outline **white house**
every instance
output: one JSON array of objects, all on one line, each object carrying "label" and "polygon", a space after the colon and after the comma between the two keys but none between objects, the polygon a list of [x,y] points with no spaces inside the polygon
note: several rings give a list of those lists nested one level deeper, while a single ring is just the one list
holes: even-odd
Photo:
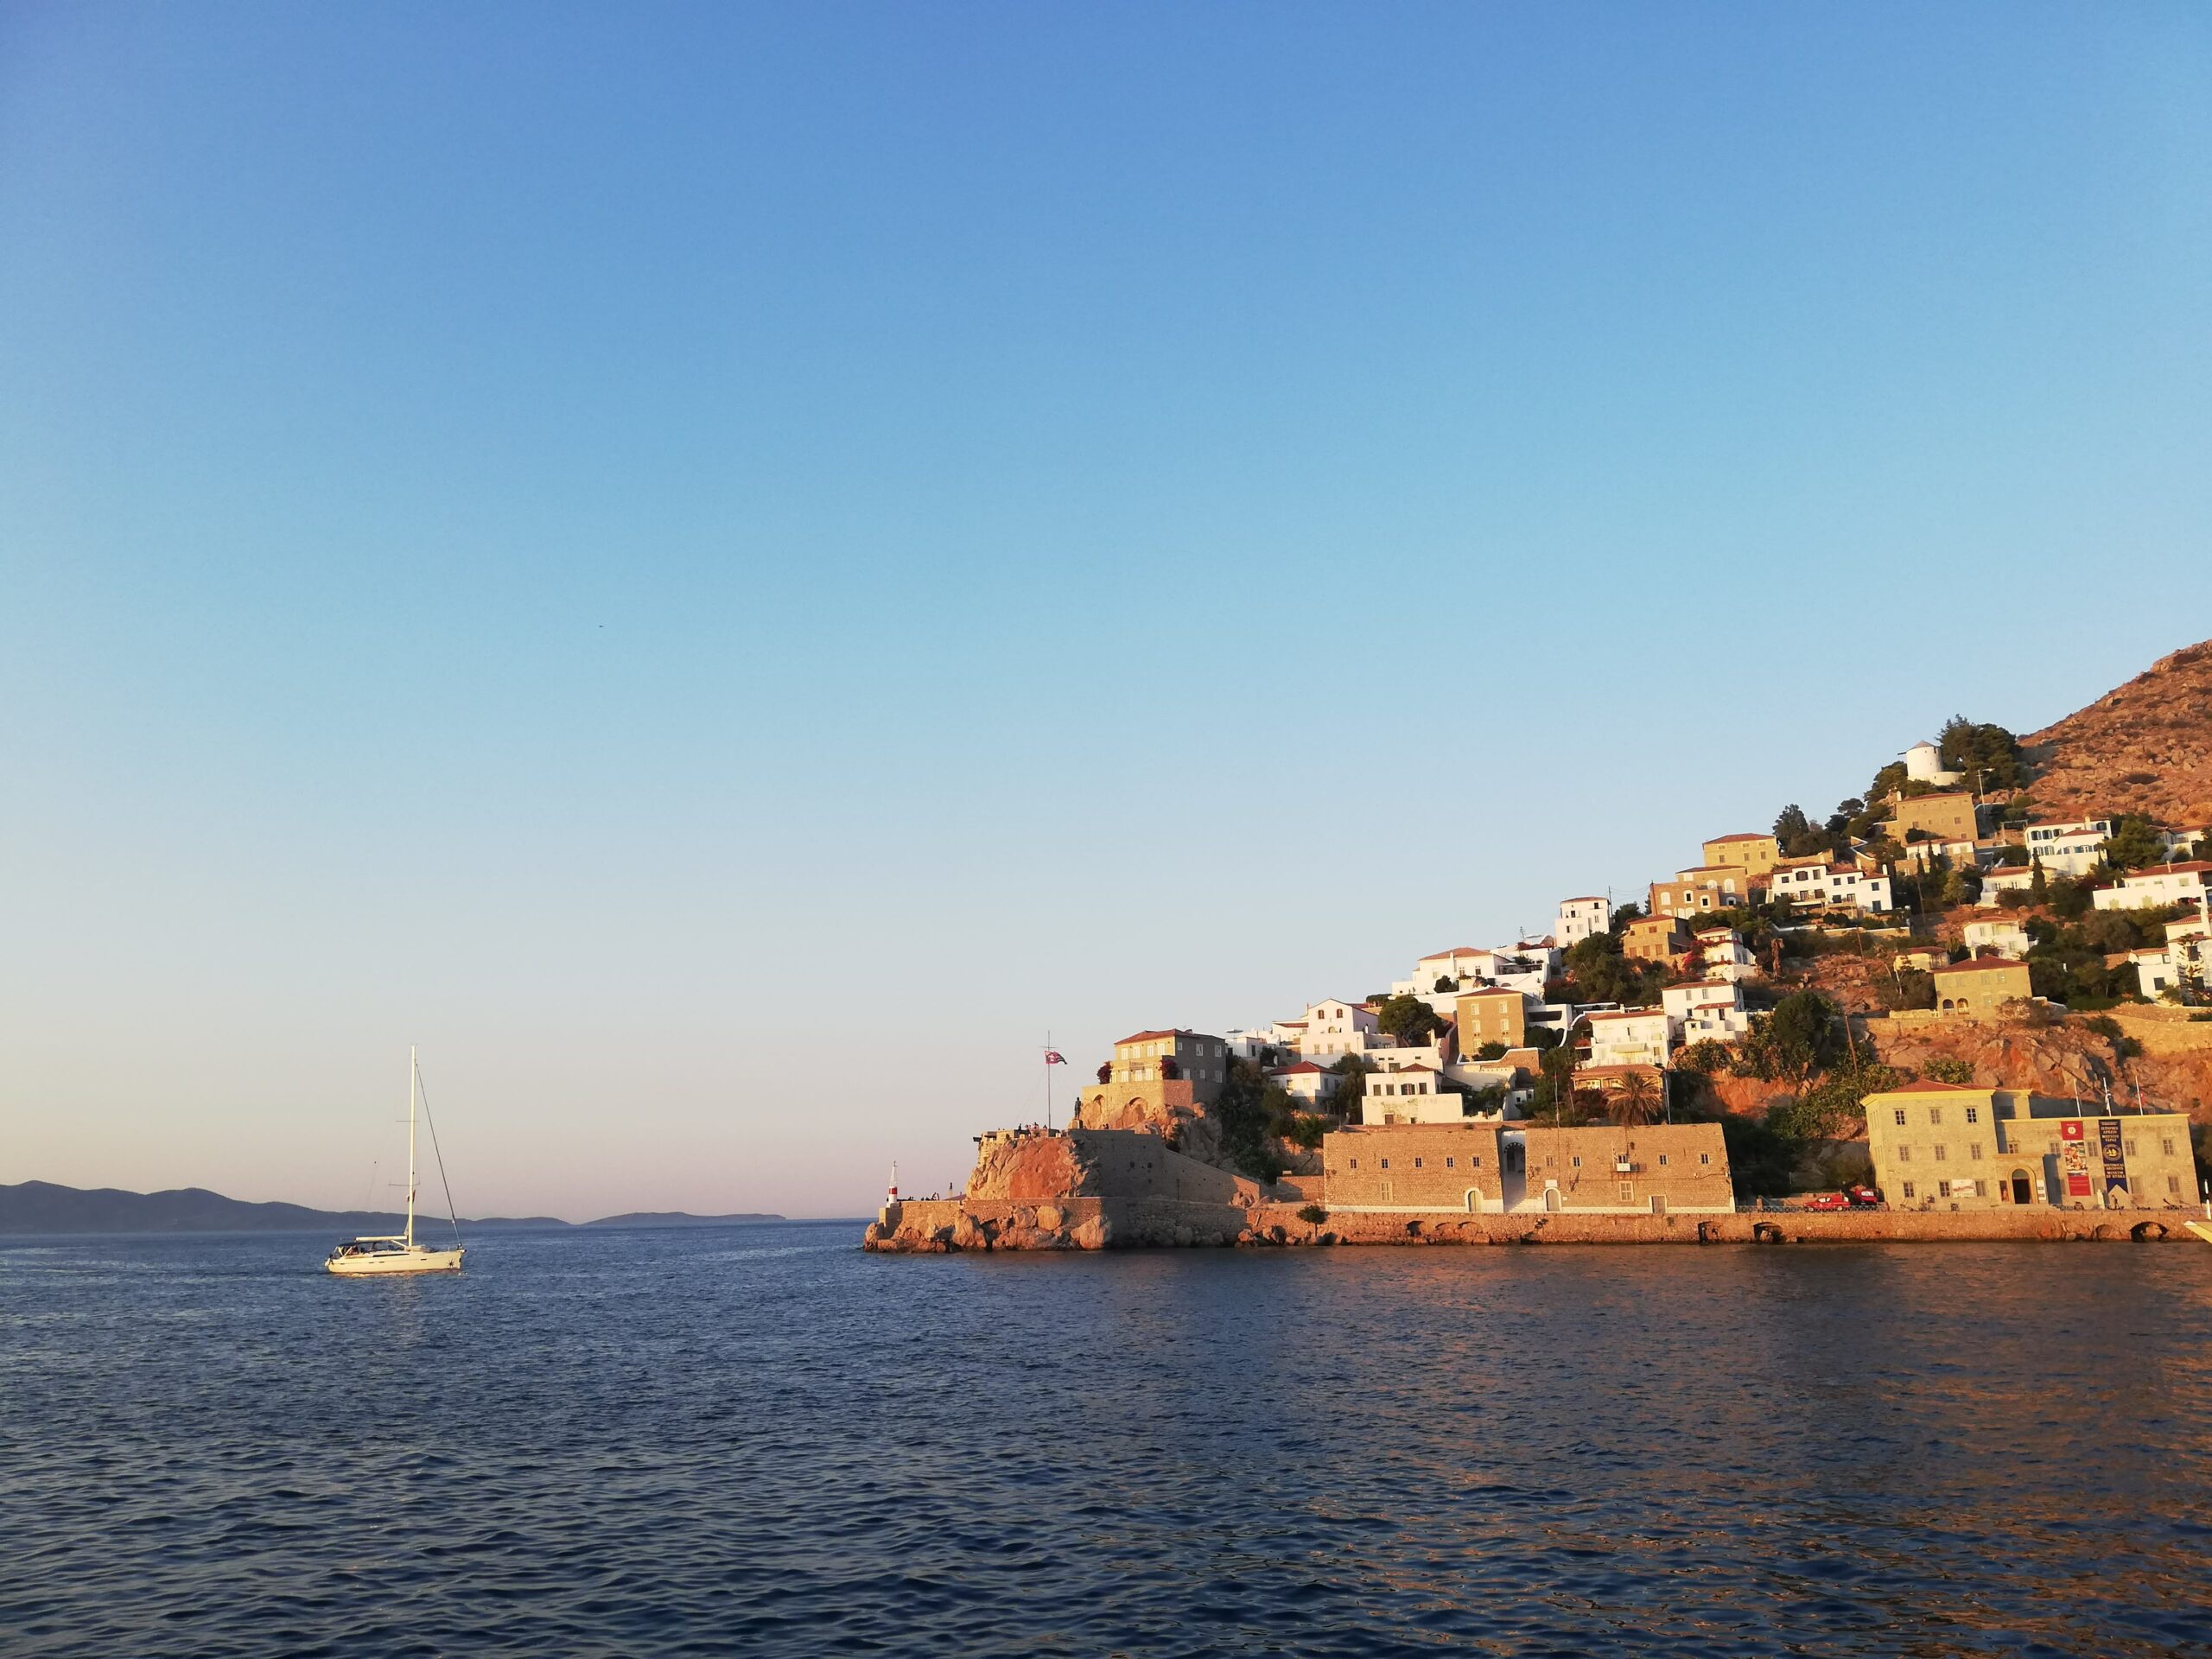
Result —
[{"label": "white house", "polygon": [[1707,979],[1740,980],[1756,970],[1756,959],[1738,933],[1727,926],[1700,930],[1694,938],[1701,957],[1702,970]]},{"label": "white house", "polygon": [[2012,921],[1986,920],[1968,922],[1963,931],[1963,941],[1970,954],[1978,956],[1986,951],[2016,960],[2025,958],[2030,944],[2028,935],[2021,925]]},{"label": "white house", "polygon": [[1310,1061],[1300,1061],[1294,1065],[1270,1071],[1268,1077],[1301,1101],[1318,1105],[1334,1094],[1342,1080],[1337,1074]]},{"label": "white house", "polygon": [[1452,981],[1454,989],[1462,981],[1486,979],[1491,971],[1496,952],[1474,947],[1458,947],[1421,957],[1409,980],[1394,983],[1393,991],[1423,996],[1434,993],[1440,978]]},{"label": "white house", "polygon": [[1586,938],[1606,932],[1610,928],[1611,907],[1607,899],[1596,896],[1580,896],[1564,899],[1559,904],[1554,937],[1554,944],[1562,950]]},{"label": "white house", "polygon": [[1299,1052],[1306,1058],[1320,1058],[1364,1051],[1368,1045],[1365,1039],[1378,1031],[1375,1011],[1367,1004],[1330,998],[1309,1006],[1300,1021],[1287,1023],[1298,1031]]},{"label": "white house", "polygon": [[1235,1029],[1227,1033],[1224,1039],[1230,1057],[1246,1060],[1265,1062],[1270,1055],[1294,1052],[1297,1047],[1297,1029],[1294,1027],[1279,1024],[1268,1027]]},{"label": "white house", "polygon": [[2147,997],[2158,997],[2190,982],[2201,982],[2203,943],[2200,936],[2192,936],[2171,942],[2162,948],[2132,950],[2127,958],[2137,969],[2139,990]]},{"label": "white house", "polygon": [[1504,1090],[1500,1110],[1476,1113],[1477,1119],[1516,1116],[1532,1103],[1535,1093],[1528,1073],[1520,1068],[1499,1063],[1456,1061],[1446,1068],[1446,1079],[1479,1090],[1497,1087]]},{"label": "white house", "polygon": [[2081,820],[2050,820],[2032,822],[2024,829],[2024,842],[2032,861],[2039,860],[2048,873],[2078,876],[2088,872],[2101,857],[2103,844],[2112,833],[2110,819],[2097,817]]},{"label": "white house", "polygon": [[1948,861],[1949,868],[1955,869],[1975,869],[1980,866],[1982,844],[1969,838],[1942,840],[1932,839],[1909,842],[1902,849],[1900,861],[1917,870],[1931,868],[1939,856]]},{"label": "white house", "polygon": [[1770,875],[1770,899],[1811,907],[1847,909],[1863,913],[1884,913],[1893,908],[1889,878],[1850,864],[1815,861],[1778,865]]},{"label": "white house", "polygon": [[2132,909],[2183,903],[2199,906],[2206,896],[2205,875],[2212,870],[2212,861],[2201,861],[2157,867],[2128,874],[2114,884],[2096,888],[2092,893],[2094,906],[2101,909]]},{"label": "white house", "polygon": [[1376,1073],[1367,1077],[1362,1105],[1362,1122],[1369,1125],[1395,1123],[1427,1123],[1464,1121],[1463,1096],[1443,1087],[1443,1073],[1433,1067],[1416,1065],[1395,1073]]},{"label": "white house", "polygon": [[1645,1064],[1663,1067],[1669,1056],[1671,1021],[1664,1008],[1622,1011],[1589,1015],[1591,1037],[1590,1065]]},{"label": "white house", "polygon": [[1433,1041],[1426,1044],[1398,1046],[1386,1035],[1361,1052],[1361,1057],[1377,1074],[1386,1074],[1422,1067],[1433,1071],[1442,1071],[1456,1056],[1456,1046],[1449,1027]]},{"label": "white house", "polygon": [[1703,1040],[1732,1041],[1748,1033],[1751,1026],[1739,987],[1732,981],[1711,978],[1703,982],[1666,987],[1662,993],[1663,1008],[1670,1021],[1670,1034],[1684,1043]]},{"label": "white house", "polygon": [[1984,874],[1979,903],[1982,907],[1998,906],[2005,893],[2017,892],[2025,897],[2031,887],[2035,872],[2031,866],[2004,866],[1991,868]]}]

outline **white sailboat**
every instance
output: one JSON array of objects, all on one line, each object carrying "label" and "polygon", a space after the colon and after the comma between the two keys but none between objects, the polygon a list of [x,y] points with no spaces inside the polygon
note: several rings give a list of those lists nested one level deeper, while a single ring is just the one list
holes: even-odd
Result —
[{"label": "white sailboat", "polygon": [[[416,1128],[421,1089],[416,1051],[410,1047],[409,1102],[409,1175],[407,1184],[405,1227],[403,1235],[357,1237],[333,1248],[324,1264],[330,1274],[346,1275],[404,1274],[461,1271],[464,1249],[458,1243],[457,1220],[454,1222],[456,1243],[452,1248],[441,1249],[417,1243],[415,1237],[416,1197]],[[439,1160],[442,1180],[442,1154]]]}]

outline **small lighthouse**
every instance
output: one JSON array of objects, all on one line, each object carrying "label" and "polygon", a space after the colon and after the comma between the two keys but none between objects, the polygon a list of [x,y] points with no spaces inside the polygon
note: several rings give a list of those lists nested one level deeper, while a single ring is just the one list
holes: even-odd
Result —
[{"label": "small lighthouse", "polygon": [[895,1160],[892,1164],[887,1198],[887,1204],[896,1205],[899,1200]]}]

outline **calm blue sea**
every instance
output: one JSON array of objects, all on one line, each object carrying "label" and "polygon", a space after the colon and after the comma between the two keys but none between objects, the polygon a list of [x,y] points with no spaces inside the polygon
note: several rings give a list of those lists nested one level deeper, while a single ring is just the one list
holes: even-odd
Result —
[{"label": "calm blue sea", "polygon": [[0,1653],[27,1656],[1609,1653],[2212,1654],[2212,1249],[2119,1246],[1407,1249],[880,1259],[859,1253],[855,1223],[698,1230],[484,1234],[460,1279],[339,1282],[315,1270],[327,1240],[299,1235],[0,1241]]}]

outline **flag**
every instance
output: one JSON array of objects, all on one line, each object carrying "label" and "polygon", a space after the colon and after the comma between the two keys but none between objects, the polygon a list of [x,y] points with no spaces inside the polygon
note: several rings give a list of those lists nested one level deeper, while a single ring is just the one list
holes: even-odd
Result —
[{"label": "flag", "polygon": [[1045,1064],[1048,1065],[1067,1064],[1063,1055],[1056,1050],[1048,1048],[1045,1051]]}]

